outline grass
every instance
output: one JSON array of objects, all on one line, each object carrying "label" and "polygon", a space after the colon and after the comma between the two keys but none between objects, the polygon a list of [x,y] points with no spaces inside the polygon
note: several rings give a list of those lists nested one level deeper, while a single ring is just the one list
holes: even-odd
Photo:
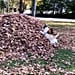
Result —
[{"label": "grass", "polygon": [[[74,53],[70,50],[61,49],[57,50],[57,51],[53,59],[53,60],[57,65],[57,66],[65,69],[68,70],[72,71],[75,70],[75,53]],[[75,22],[57,22],[53,21],[55,22],[51,21],[45,21],[46,24],[48,24],[48,26],[52,27],[57,28],[57,31],[62,31],[67,30],[68,26],[70,28],[75,27]]]},{"label": "grass", "polygon": [[[68,71],[72,71],[75,70],[75,52],[74,54],[71,50],[65,49],[58,49],[55,54],[53,58],[52,59],[53,64],[54,62],[57,66],[57,68],[61,68]],[[9,68],[10,69],[11,68],[20,67],[21,65],[26,66],[28,65],[23,65],[27,63],[26,62],[18,59],[19,60],[6,60],[4,63],[0,64],[0,67],[5,68]],[[37,63],[43,67],[43,66],[48,65],[52,62],[50,62],[48,62],[42,58],[41,58],[36,61],[38,62],[32,62],[34,63],[38,64]],[[57,72],[53,73],[52,71],[50,74],[51,75],[62,75],[64,74],[60,74]],[[30,75],[32,74],[27,74]]]},{"label": "grass", "polygon": [[50,73],[50,75],[63,75],[65,74],[54,73]]},{"label": "grass", "polygon": [[75,57],[74,53],[70,50],[62,49],[61,49],[57,50],[57,51],[54,57],[53,56],[53,60],[57,65],[59,69],[60,67],[67,70],[71,70],[71,71],[75,70]]},{"label": "grass", "polygon": [[70,28],[75,28],[75,22],[67,22],[55,21],[44,21],[48,26],[53,28],[56,29],[57,32],[63,32],[65,30],[70,29],[68,28],[72,29]]},{"label": "grass", "polygon": [[[57,68],[61,68],[68,71],[72,71],[75,70],[75,52],[74,54],[71,50],[65,49],[58,49],[55,54],[53,58],[52,57],[52,62],[56,64],[57,66]],[[44,65],[48,64],[46,60],[42,59],[40,59],[39,62],[40,65]],[[51,73],[51,75],[61,75],[57,73],[53,74],[55,73]],[[63,74],[62,73],[62,75],[63,75]]]},{"label": "grass", "polygon": [[25,62],[21,60],[6,60],[5,62],[1,63],[0,62],[0,67],[5,68],[11,68],[20,67],[20,66],[25,64]]},{"label": "grass", "polygon": [[47,63],[47,61],[43,59],[39,59],[39,62],[37,62],[41,65],[46,65]]}]

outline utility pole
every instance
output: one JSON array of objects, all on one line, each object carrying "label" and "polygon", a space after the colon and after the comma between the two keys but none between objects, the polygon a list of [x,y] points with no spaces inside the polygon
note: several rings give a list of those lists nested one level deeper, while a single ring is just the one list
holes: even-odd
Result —
[{"label": "utility pole", "polygon": [[36,0],[32,0],[32,16],[35,16],[36,14]]}]

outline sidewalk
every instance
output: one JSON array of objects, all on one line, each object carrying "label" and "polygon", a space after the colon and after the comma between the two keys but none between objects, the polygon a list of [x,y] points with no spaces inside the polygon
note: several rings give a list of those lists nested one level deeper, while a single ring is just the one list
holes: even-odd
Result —
[{"label": "sidewalk", "polygon": [[35,17],[38,19],[48,21],[55,21],[66,22],[75,22],[75,19],[67,19],[55,18],[47,18]]}]

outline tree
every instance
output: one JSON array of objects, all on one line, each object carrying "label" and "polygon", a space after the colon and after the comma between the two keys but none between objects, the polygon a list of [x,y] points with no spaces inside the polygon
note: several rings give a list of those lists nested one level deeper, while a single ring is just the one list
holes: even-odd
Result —
[{"label": "tree", "polygon": [[59,14],[62,14],[64,12],[62,11],[66,9],[66,6],[65,1],[59,1],[58,4],[58,6],[57,6],[59,10]]},{"label": "tree", "polygon": [[72,13],[75,13],[75,0],[41,0],[41,2],[37,3],[40,5],[37,5],[37,11],[41,11],[39,12],[43,14],[43,11],[52,11],[52,14],[56,14],[57,13],[61,14],[66,13],[67,14],[71,12],[72,10]]},{"label": "tree", "polygon": [[23,3],[22,0],[20,0],[19,3],[19,13],[23,13],[24,11]]},{"label": "tree", "polygon": [[42,0],[38,2],[37,4],[37,8],[36,8],[38,12],[39,10],[42,15],[43,13],[43,11],[49,11],[51,6],[50,1],[51,0]]},{"label": "tree", "polygon": [[71,3],[70,0],[66,0],[65,5],[66,3],[66,14],[68,14],[71,10],[70,5],[71,7]]},{"label": "tree", "polygon": [[70,8],[73,14],[75,14],[75,0],[72,0],[69,8]]},{"label": "tree", "polygon": [[35,16],[36,14],[36,0],[32,0],[32,16]]},{"label": "tree", "polygon": [[67,0],[43,0],[37,4],[39,4],[37,7],[38,10],[40,10],[40,12],[47,11],[52,11],[52,14],[56,14],[57,13],[62,14],[64,9],[65,13],[67,11],[65,11],[67,7],[66,2],[67,4]]},{"label": "tree", "polygon": [[6,12],[8,12],[9,6],[9,0],[4,0],[4,3],[6,8]]},{"label": "tree", "polygon": [[0,8],[4,14],[4,11],[5,5],[3,0],[0,0]]}]

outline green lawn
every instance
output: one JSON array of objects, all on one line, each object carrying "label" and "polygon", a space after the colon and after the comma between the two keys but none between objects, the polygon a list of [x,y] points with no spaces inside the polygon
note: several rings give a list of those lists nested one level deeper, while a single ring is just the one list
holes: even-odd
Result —
[{"label": "green lawn", "polygon": [[[57,66],[57,70],[58,69],[60,68],[65,70],[66,71],[74,71],[75,69],[75,52],[74,54],[71,50],[65,49],[60,49],[56,50],[56,51],[55,55],[51,58],[48,58],[53,60],[51,62],[47,61],[42,58],[37,59],[36,58],[37,62],[32,62],[33,64],[36,63],[34,64],[38,64],[42,67],[45,67],[47,65],[51,65],[49,64],[56,66]],[[17,68],[21,66],[21,65],[25,66],[29,65],[24,61],[20,60],[6,60],[4,63],[0,64],[0,67],[5,68],[10,68],[8,69],[16,68],[17,66]],[[50,72],[49,71],[50,75],[65,75],[63,73],[61,74],[57,71],[55,72]],[[27,74],[30,75],[32,74]],[[31,60],[30,58],[29,60]],[[31,61],[29,62],[31,63]],[[51,63],[52,63],[53,64],[51,64]],[[46,69],[46,71],[47,71],[47,70]]]},{"label": "green lawn", "polygon": [[56,63],[58,68],[63,68],[63,69],[72,71],[75,70],[75,52],[74,54],[71,50],[65,49],[61,49],[57,50],[57,51],[54,57],[53,56],[53,61]]}]

